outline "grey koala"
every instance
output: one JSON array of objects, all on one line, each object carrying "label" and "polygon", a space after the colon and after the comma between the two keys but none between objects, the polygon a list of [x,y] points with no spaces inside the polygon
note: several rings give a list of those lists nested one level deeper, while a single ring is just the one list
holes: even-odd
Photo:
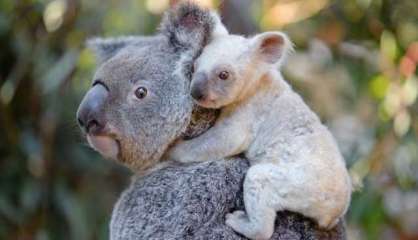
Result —
[{"label": "grey koala", "polygon": [[[97,53],[99,66],[93,80],[93,84],[80,105],[77,115],[79,124],[85,133],[90,145],[105,157],[119,162],[139,173],[133,178],[131,186],[123,193],[114,208],[110,225],[110,239],[246,239],[224,224],[225,214],[237,209],[243,209],[242,194],[242,181],[249,164],[244,158],[238,158],[233,161],[221,160],[216,162],[185,165],[169,163],[162,158],[168,147],[181,138],[193,138],[213,125],[216,117],[216,112],[195,107],[189,93],[189,87],[193,61],[209,41],[211,36],[222,29],[217,28],[216,16],[191,4],[184,4],[166,13],[159,32],[152,37],[128,37],[113,39],[97,39],[90,41],[89,46]],[[341,223],[331,231],[318,230],[313,222],[299,215],[287,212],[278,213],[273,239],[345,239],[344,227]]]}]

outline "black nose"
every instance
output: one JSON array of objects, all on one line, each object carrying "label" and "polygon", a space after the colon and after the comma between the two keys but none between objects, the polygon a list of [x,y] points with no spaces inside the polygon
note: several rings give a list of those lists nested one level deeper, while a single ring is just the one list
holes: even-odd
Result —
[{"label": "black nose", "polygon": [[193,88],[192,88],[191,92],[191,96],[196,100],[200,100],[204,98],[204,94],[203,94],[202,90],[196,87],[195,87]]},{"label": "black nose", "polygon": [[77,112],[77,120],[80,127],[85,133],[92,134],[99,134],[103,129],[105,125],[105,121],[104,117],[103,106],[105,102],[108,95],[108,91],[102,84],[97,84],[90,89],[85,96],[82,101]]},{"label": "black nose", "polygon": [[96,134],[101,133],[99,132],[103,129],[104,125],[102,122],[100,122],[94,118],[90,118],[91,115],[89,114],[81,114],[77,119],[80,127],[85,133]]},{"label": "black nose", "polygon": [[207,91],[206,87],[207,89],[208,80],[206,74],[202,73],[196,73],[193,78],[192,82],[191,91],[191,96],[196,100],[201,100],[205,98],[205,92]]}]

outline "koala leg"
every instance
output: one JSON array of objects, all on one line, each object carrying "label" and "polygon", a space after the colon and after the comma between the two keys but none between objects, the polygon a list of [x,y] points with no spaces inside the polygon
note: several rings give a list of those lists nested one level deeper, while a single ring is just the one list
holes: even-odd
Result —
[{"label": "koala leg", "polygon": [[242,211],[236,211],[226,215],[226,224],[233,228],[237,232],[251,239],[261,240],[270,238],[274,231],[274,224],[276,216],[276,210],[272,204],[272,200],[276,198],[273,193],[270,185],[274,183],[272,179],[265,173],[270,169],[270,164],[256,164],[248,169],[244,182],[244,201],[246,212]]},{"label": "koala leg", "polygon": [[325,207],[327,201],[316,191],[318,187],[316,182],[311,180],[302,170],[270,163],[262,163],[252,166],[247,173],[244,182],[244,201],[246,212],[240,211],[236,211],[226,216],[226,224],[233,228],[237,232],[242,234],[251,239],[269,239],[273,234],[276,212],[282,210],[287,210],[300,213],[308,217],[315,218],[321,227],[328,226],[331,222],[335,220],[332,209]]}]

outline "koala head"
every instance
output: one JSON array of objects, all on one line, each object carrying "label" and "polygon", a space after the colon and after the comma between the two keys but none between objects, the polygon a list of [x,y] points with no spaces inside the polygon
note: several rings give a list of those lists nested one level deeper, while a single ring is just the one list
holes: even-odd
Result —
[{"label": "koala head", "polygon": [[150,37],[125,37],[113,39],[93,39],[88,42],[88,46],[94,50],[97,56],[99,67],[94,75],[91,88],[86,94],[79,107],[77,114],[78,123],[85,134],[90,145],[105,157],[119,161],[133,170],[140,171],[150,168],[156,164],[169,145],[186,130],[191,118],[193,107],[192,101],[189,95],[189,79],[191,64],[208,40],[214,31],[222,31],[216,25],[218,21],[215,14],[188,3],[180,5],[166,14],[162,22],[159,33]]},{"label": "koala head", "polygon": [[280,32],[266,32],[250,38],[246,38],[238,35],[220,35],[214,38],[204,49],[202,53],[195,62],[194,68],[194,72],[191,85],[191,94],[197,104],[203,107],[210,108],[219,108],[237,101],[248,95],[257,85],[257,83],[266,72],[282,63],[287,54],[291,49],[291,44],[286,35]]}]

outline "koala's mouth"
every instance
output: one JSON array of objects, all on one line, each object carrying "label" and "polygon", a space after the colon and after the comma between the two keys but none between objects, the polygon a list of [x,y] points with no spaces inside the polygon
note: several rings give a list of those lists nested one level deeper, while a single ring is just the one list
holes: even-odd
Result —
[{"label": "koala's mouth", "polygon": [[217,103],[215,100],[208,99],[204,99],[202,100],[195,100],[196,104],[202,107],[207,108],[218,108]]},{"label": "koala's mouth", "polygon": [[92,135],[88,134],[87,136],[87,140],[90,146],[102,155],[103,157],[115,160],[117,160],[119,155],[120,149],[120,143],[114,138],[110,136],[104,135]]}]

